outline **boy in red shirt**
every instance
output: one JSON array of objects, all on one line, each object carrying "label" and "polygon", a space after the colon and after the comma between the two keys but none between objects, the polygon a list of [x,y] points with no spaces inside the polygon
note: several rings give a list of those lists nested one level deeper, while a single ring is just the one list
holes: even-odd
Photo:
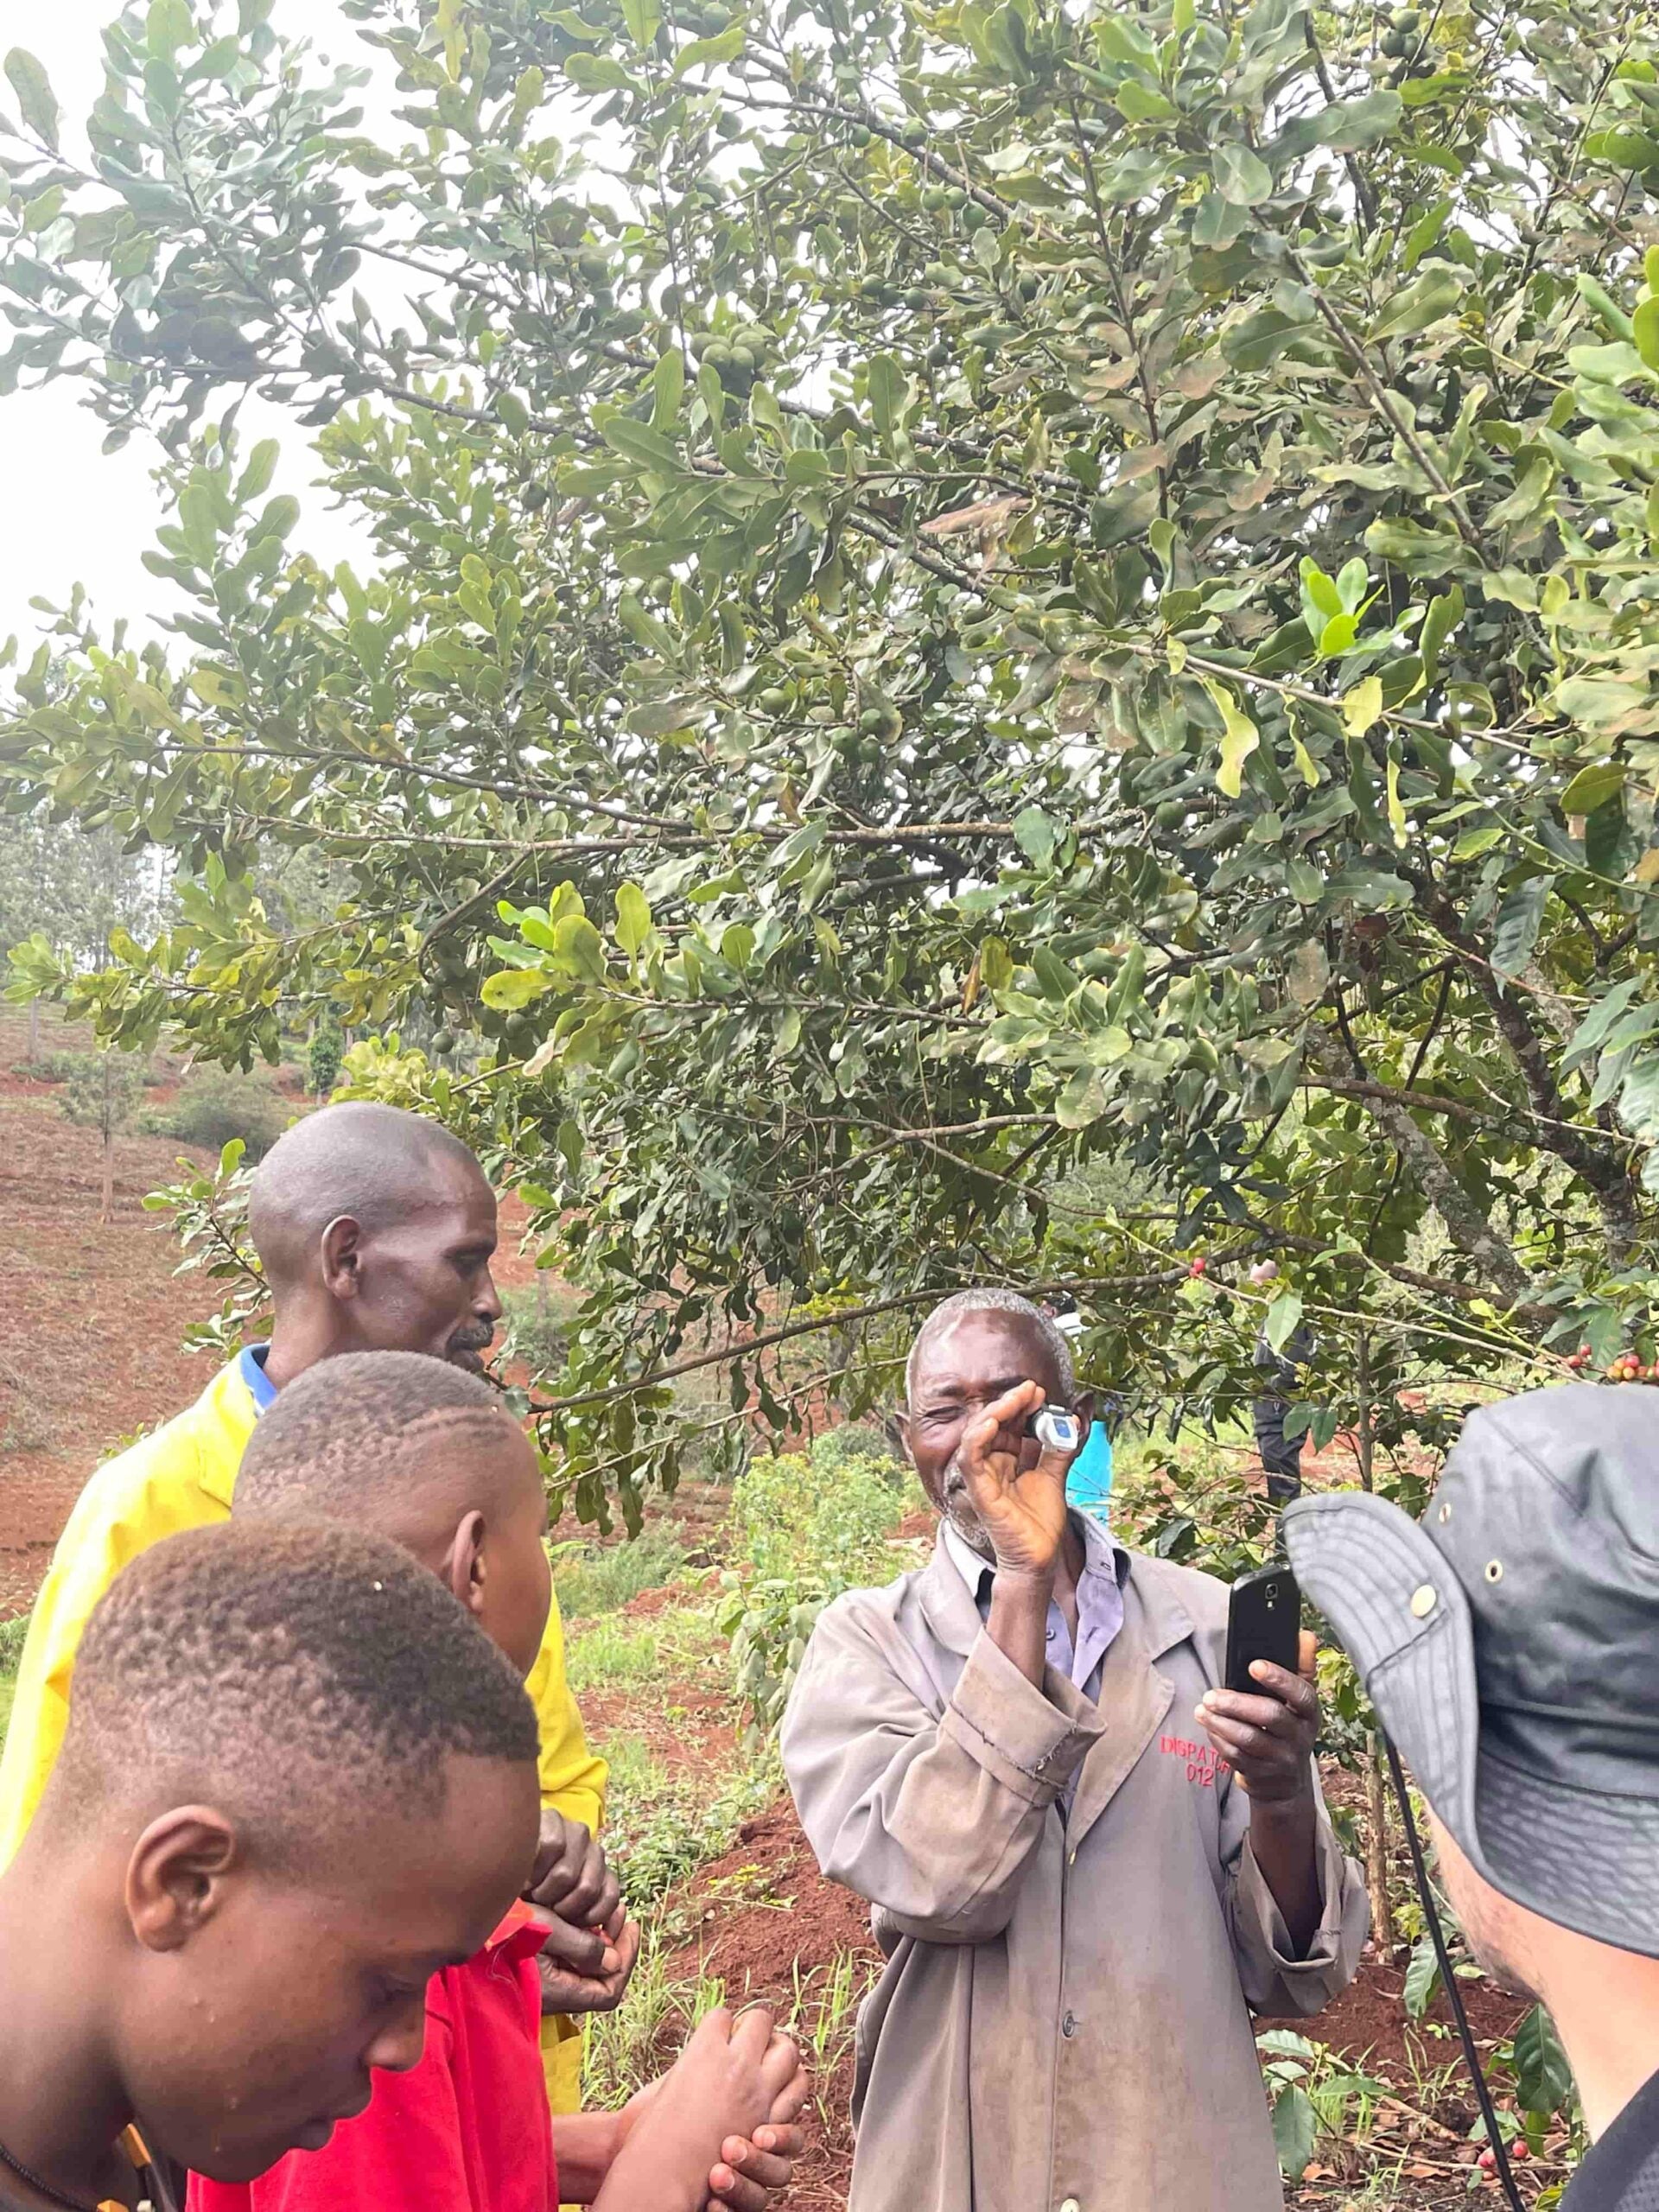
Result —
[{"label": "boy in red shirt", "polygon": [[[609,2212],[693,2212],[706,2204],[762,2212],[770,2192],[785,2186],[803,2139],[794,2123],[807,2094],[798,2051],[763,2012],[708,2015],[672,2070],[619,2113],[550,2117],[539,2055],[544,1915],[521,1903],[474,1957],[435,1976],[427,1987],[425,2051],[408,2073],[378,2072],[367,2112],[339,2126],[326,2147],[292,2153],[251,2184],[191,2179],[190,2212],[557,2212],[560,2202],[591,2202]],[[489,1386],[444,1363],[412,1354],[373,1352],[322,1362],[288,1386],[256,1428],[238,1477],[234,1520],[343,1521],[392,1538],[432,1568],[515,1665],[527,1671],[539,1647],[550,1601],[545,1496],[535,1456],[522,1430]],[[636,1938],[618,1910],[608,1923],[604,1973],[615,1972]],[[747,2133],[728,2132],[747,2101]]]}]

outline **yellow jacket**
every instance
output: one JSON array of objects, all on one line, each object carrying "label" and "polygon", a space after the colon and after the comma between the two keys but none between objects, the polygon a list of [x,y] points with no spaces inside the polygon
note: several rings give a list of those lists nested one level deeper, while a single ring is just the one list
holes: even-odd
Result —
[{"label": "yellow jacket", "polygon": [[[96,1471],[73,1508],[38,1597],[22,1655],[0,1771],[0,1872],[10,1862],[30,1823],[56,1759],[66,1727],[74,1654],[91,1611],[117,1574],[138,1554],[166,1536],[229,1516],[238,1466],[257,1415],[251,1394],[234,1363],[217,1374],[194,1406]],[[542,1648],[526,1683],[541,1725],[540,1777],[543,1802],[597,1830],[603,1812],[606,1764],[590,1751],[565,1680],[563,1627],[556,1599]],[[543,2023],[543,2057],[552,2109],[573,2113],[579,2106],[582,2039],[578,2024],[556,2016]]]}]

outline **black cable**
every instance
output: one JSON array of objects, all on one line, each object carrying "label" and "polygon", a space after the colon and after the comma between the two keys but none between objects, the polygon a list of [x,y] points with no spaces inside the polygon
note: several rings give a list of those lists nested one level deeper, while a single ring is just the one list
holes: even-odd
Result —
[{"label": "black cable", "polygon": [[1402,1767],[1393,1744],[1385,1733],[1381,1736],[1409,1849],[1414,1878],[1440,1969],[1473,2082],[1494,2164],[1512,2212],[1526,2212],[1498,2126],[1497,2114],[1451,1961],[1440,1919],[1436,1907]]}]

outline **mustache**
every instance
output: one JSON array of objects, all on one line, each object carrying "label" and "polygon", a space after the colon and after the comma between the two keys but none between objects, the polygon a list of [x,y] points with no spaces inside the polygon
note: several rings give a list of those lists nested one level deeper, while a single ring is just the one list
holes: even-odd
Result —
[{"label": "mustache", "polygon": [[491,1324],[476,1324],[456,1331],[448,1340],[448,1350],[451,1354],[457,1352],[482,1352],[488,1350],[493,1341],[494,1329]]}]

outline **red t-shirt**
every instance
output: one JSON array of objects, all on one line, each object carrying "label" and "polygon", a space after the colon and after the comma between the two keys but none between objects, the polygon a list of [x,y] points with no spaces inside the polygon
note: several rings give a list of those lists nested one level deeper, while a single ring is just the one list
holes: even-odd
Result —
[{"label": "red t-shirt", "polygon": [[520,1907],[507,1917],[481,1953],[434,1978],[428,1991],[426,2038],[423,2058],[409,2073],[376,2073],[372,2103],[363,2113],[340,2125],[322,2151],[290,2152],[253,2183],[221,2183],[191,2175],[188,2212],[558,2212],[559,2192],[540,2048],[540,1987],[534,1961],[543,1936]]}]

